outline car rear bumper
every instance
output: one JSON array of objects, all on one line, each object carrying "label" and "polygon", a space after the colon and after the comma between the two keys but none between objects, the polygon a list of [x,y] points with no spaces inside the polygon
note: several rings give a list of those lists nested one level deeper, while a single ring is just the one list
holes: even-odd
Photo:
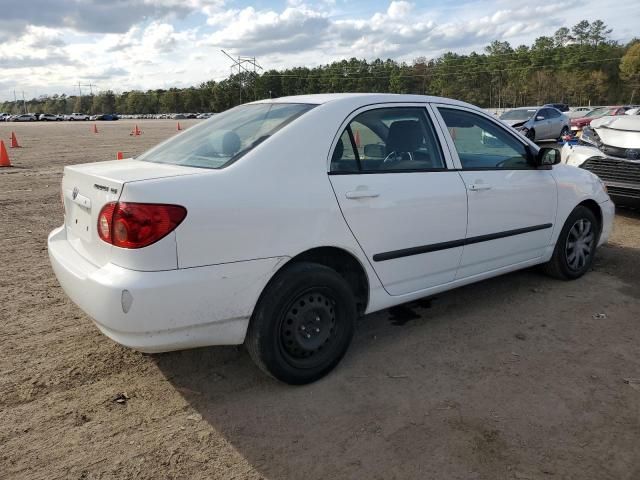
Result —
[{"label": "car rear bumper", "polygon": [[64,291],[94,322],[105,335],[120,344],[145,352],[158,352],[213,345],[242,344],[249,320],[260,293],[277,268],[287,257],[278,257],[194,268],[149,272],[131,270],[109,263],[101,267],[93,265],[76,252],[67,240],[65,228],[60,227],[49,234],[48,248],[51,265]]}]

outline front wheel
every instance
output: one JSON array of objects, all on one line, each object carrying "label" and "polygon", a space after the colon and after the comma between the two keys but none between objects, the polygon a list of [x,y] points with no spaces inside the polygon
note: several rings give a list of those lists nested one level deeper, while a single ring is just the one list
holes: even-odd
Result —
[{"label": "front wheel", "polygon": [[565,223],[557,241],[552,258],[545,266],[546,272],[553,277],[566,280],[577,279],[586,273],[592,265],[599,237],[600,227],[597,218],[591,210],[583,206],[578,206],[572,212]]},{"label": "front wheel", "polygon": [[525,134],[526,138],[532,141],[535,141],[535,133],[534,129],[530,129],[525,132]]},{"label": "front wheel", "polygon": [[261,296],[250,323],[245,344],[253,360],[262,370],[279,380],[291,384],[306,384],[322,378],[337,365],[344,355],[352,339],[357,315],[355,296],[349,284],[335,271],[321,264],[302,262],[285,267],[270,283]]}]

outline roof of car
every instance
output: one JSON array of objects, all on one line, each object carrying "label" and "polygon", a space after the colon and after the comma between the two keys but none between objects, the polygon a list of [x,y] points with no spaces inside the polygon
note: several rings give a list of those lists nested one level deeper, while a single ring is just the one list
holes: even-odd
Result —
[{"label": "roof of car", "polygon": [[251,103],[302,103],[319,105],[331,102],[352,102],[359,99],[363,105],[374,103],[400,103],[407,102],[411,103],[415,102],[426,103],[445,103],[478,108],[467,103],[447,98],[422,95],[398,94],[362,93],[332,93],[328,94],[316,94],[291,96],[260,100]]}]

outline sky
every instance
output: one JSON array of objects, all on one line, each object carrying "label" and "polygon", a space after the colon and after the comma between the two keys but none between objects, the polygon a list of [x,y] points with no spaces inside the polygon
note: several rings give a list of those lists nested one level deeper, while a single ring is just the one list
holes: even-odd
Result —
[{"label": "sky", "polygon": [[14,88],[19,99],[23,92],[27,99],[54,93],[78,94],[78,82],[83,92],[109,90],[119,92],[135,89],[182,87],[196,85],[210,79],[221,80],[230,74],[231,60],[222,53],[222,48],[233,56],[254,56],[264,69],[300,66],[316,66],[351,57],[370,59],[380,57],[409,62],[420,55],[431,59],[447,51],[462,53],[481,50],[494,39],[507,40],[514,46],[531,43],[540,35],[551,35],[561,26],[571,26],[583,19],[601,19],[613,29],[612,38],[624,42],[640,34],[636,26],[640,11],[639,1],[599,0],[529,2],[498,0],[417,1],[345,0],[260,0],[253,2],[242,0],[22,0],[0,0],[0,100],[13,99]]}]

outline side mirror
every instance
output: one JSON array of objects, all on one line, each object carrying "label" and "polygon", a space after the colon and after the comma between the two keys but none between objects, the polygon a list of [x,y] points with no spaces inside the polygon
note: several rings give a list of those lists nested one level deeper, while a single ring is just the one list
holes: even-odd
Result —
[{"label": "side mirror", "polygon": [[545,120],[545,117],[541,115],[537,115],[539,116],[536,116],[535,121],[541,121]]},{"label": "side mirror", "polygon": [[541,167],[550,167],[553,165],[559,164],[561,160],[561,156],[559,151],[554,148],[541,148],[538,152],[536,158],[536,166]]},{"label": "side mirror", "polygon": [[383,145],[373,144],[368,144],[364,146],[364,153],[365,157],[372,158],[385,158],[385,148]]}]

